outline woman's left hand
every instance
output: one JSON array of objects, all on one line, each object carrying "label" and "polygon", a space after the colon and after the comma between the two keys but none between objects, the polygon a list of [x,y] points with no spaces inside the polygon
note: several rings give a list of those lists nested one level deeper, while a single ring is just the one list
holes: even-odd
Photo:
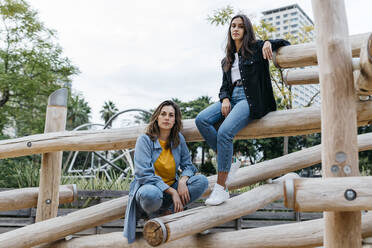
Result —
[{"label": "woman's left hand", "polygon": [[178,184],[178,186],[177,190],[180,197],[181,201],[184,206],[190,201],[190,197],[188,188],[186,183],[188,179],[189,178],[185,176],[181,178]]},{"label": "woman's left hand", "polygon": [[262,49],[263,58],[266,59],[267,59],[271,60],[272,58],[273,53],[272,52],[272,47],[270,42],[269,41],[265,41],[265,42]]}]

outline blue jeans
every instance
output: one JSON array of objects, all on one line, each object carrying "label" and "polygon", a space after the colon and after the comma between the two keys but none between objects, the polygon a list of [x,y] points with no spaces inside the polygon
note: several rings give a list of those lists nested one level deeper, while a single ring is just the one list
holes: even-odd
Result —
[{"label": "blue jeans", "polygon": [[[135,197],[139,212],[140,218],[145,213],[152,218],[157,216],[166,210],[174,210],[172,196],[162,191],[154,185],[150,184],[145,184],[140,187],[136,193]],[[208,179],[203,175],[194,175],[188,179],[187,184],[190,196],[189,204],[197,199],[204,193],[208,186]],[[177,190],[178,184],[177,180],[171,187]]]},{"label": "blue jeans", "polygon": [[[195,120],[196,125],[199,131],[210,147],[217,153],[218,171],[221,172],[227,172],[230,170],[233,152],[233,139],[237,133],[251,122],[249,105],[245,95],[244,89],[241,85],[234,88],[230,103],[231,105],[231,111],[225,119],[221,111],[222,102],[216,102],[199,113]],[[223,120],[223,121],[217,132],[214,126],[219,121]]]}]

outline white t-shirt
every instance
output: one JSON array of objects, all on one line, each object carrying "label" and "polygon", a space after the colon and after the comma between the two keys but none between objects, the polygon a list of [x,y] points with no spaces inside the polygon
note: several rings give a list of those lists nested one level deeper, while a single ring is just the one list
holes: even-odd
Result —
[{"label": "white t-shirt", "polygon": [[235,59],[233,64],[231,68],[231,76],[232,82],[233,84],[236,80],[240,80],[241,78],[241,76],[239,68],[239,58],[238,53],[233,54],[235,55]]}]

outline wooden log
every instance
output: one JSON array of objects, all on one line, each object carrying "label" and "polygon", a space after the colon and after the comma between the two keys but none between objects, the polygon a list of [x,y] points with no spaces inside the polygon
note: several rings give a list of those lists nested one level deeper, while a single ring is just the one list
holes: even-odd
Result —
[{"label": "wooden log", "polygon": [[[274,53],[273,61],[276,66],[280,68],[290,68],[310,66],[317,65],[318,63],[316,48],[316,43],[312,42],[311,43],[307,43],[288,46],[283,47],[279,49],[276,53]],[[365,33],[361,34],[355,35],[350,36],[348,40],[350,41],[351,47],[352,57],[359,57],[360,53],[360,49],[363,41],[369,36],[369,33]]]},{"label": "wooden log", "polygon": [[[296,69],[288,70],[287,69],[285,73],[283,73],[283,78],[284,82],[288,85],[296,85],[315,84],[319,84],[319,69],[316,65],[311,67],[307,67],[303,69]],[[353,70],[355,71],[359,71],[360,69],[359,63],[360,59],[358,58],[353,58]]]},{"label": "wooden log", "polygon": [[[52,218],[57,216],[59,203],[59,188],[61,175],[62,157],[62,152],[52,152],[42,154],[42,162],[40,172],[39,194],[37,208],[36,219],[35,221],[37,222]],[[65,87],[54,92],[49,96],[45,124],[45,133],[61,131],[65,130],[67,114],[67,103],[68,91]]]},{"label": "wooden log", "polygon": [[[242,247],[249,248],[282,248],[317,247],[323,245],[323,239],[324,219],[313,220],[288,224],[257,228],[240,230],[238,231],[212,233],[205,235],[194,235],[160,245],[161,248],[187,248],[191,247],[214,248],[238,248]],[[113,233],[87,236],[66,241],[59,241],[50,246],[56,248],[96,248],[100,247],[111,248],[148,248],[152,247],[141,237],[129,246],[125,237],[123,237],[122,232],[115,232]],[[363,238],[372,236],[372,214],[368,213],[362,216],[362,232]]]},{"label": "wooden log", "polygon": [[372,210],[372,177],[353,177],[339,178],[319,178],[307,179],[301,178],[299,179],[287,180],[284,186],[285,206],[289,208],[294,208],[296,212],[308,212],[331,211],[351,211]]},{"label": "wooden log", "polygon": [[[322,165],[323,177],[352,176],[359,176],[357,141],[357,117],[355,101],[356,97],[354,86],[352,64],[352,55],[350,49],[347,20],[344,1],[334,0],[312,0],[315,23],[317,51],[322,104],[321,108],[322,130]],[[324,212],[325,224],[324,246],[328,247],[361,247],[361,214],[359,210],[356,212]]]},{"label": "wooden log", "polygon": [[283,78],[284,82],[288,85],[295,85],[314,84],[318,84],[319,82],[319,77],[318,70],[320,70],[316,67],[309,67],[304,69],[288,70],[284,73]]},{"label": "wooden log", "polygon": [[[134,147],[137,137],[144,133],[145,126],[95,131],[84,131],[62,132],[33,135],[21,138],[5,140],[0,141],[0,159],[3,158],[15,157],[40,153],[60,151],[75,151],[114,150],[130,148]],[[259,120],[255,120],[237,134],[235,139],[248,139],[299,135],[320,132],[320,108],[315,106],[307,108],[286,110],[271,112]],[[358,125],[363,126],[372,123],[372,101],[358,102]],[[195,125],[194,120],[184,120],[184,126],[183,133],[187,142],[199,141],[203,140]]]},{"label": "wooden log", "polygon": [[292,173],[274,181],[274,183],[261,186],[235,197],[231,198],[221,205],[217,206],[208,206],[195,208],[174,214],[153,219],[147,222],[144,227],[143,233],[146,240],[150,245],[155,246],[191,235],[201,232],[215,226],[222,224],[226,222],[255,211],[271,202],[276,200],[283,196],[283,189],[282,183],[284,179],[298,177],[297,174]]},{"label": "wooden log", "polygon": [[[321,163],[321,144],[313,147],[308,148],[283,156],[245,167],[239,169],[236,176],[228,186],[229,189],[235,189],[254,184],[261,181],[280,176],[287,173],[295,171],[312,166],[313,165]],[[372,132],[367,134],[358,135],[358,146],[360,151],[372,150]],[[208,177],[209,183],[209,187],[204,196],[207,196],[213,188],[216,181],[216,175]]]},{"label": "wooden log", "polygon": [[6,233],[0,234],[0,247],[10,247],[14,248],[29,247],[58,240],[74,233],[123,217],[125,212],[128,196],[125,196],[77,211],[64,216],[57,217],[23,227]]},{"label": "wooden log", "polygon": [[[39,192],[39,188],[23,188],[21,189],[17,189],[5,191],[0,192],[0,211],[17,210],[19,209],[30,208],[37,206],[37,201]],[[59,204],[70,203],[77,199],[77,192],[76,185],[61,185],[59,188]]]},{"label": "wooden log", "polygon": [[[283,78],[284,82],[288,85],[294,85],[315,84],[319,84],[319,68],[314,66],[315,67],[307,67],[303,69],[298,69],[288,70],[284,73]],[[352,60],[353,68],[354,72],[360,70],[360,59],[358,58],[353,58]],[[357,79],[357,76],[353,78]]]},{"label": "wooden log", "polygon": [[[6,233],[0,234],[0,247],[28,247],[57,240],[80,231],[106,223],[124,216],[128,198],[127,196],[105,202],[89,208],[83,209],[67,215],[55,218],[31,225]],[[276,177],[288,172],[311,166],[320,162],[320,146],[309,148],[278,158],[239,169],[236,177],[229,186],[229,189],[237,188],[250,185],[266,179]],[[359,135],[358,140],[360,151],[372,150],[372,133]],[[216,176],[212,176],[208,178],[210,188],[216,182]],[[22,240],[16,240],[16,237],[22,235]],[[13,246],[6,246],[10,244]]]},{"label": "wooden log", "polygon": [[360,58],[360,67],[361,67],[359,75],[357,79],[356,86],[357,84],[357,90],[369,95],[371,95],[372,93],[372,34],[371,34],[362,45],[361,49]]}]

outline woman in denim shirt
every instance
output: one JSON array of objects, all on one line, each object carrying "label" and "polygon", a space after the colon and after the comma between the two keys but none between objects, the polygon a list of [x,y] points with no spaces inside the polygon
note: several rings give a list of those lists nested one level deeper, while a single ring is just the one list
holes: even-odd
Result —
[{"label": "woman in denim shirt", "polygon": [[[136,142],[134,158],[135,174],[135,178],[130,187],[129,197],[125,216],[124,229],[124,235],[127,239],[129,244],[135,241],[135,234],[137,217],[144,217],[151,218],[160,215],[183,211],[185,206],[199,198],[208,187],[208,181],[206,177],[202,175],[194,175],[197,171],[196,167],[191,163],[191,158],[184,137],[180,132],[182,128],[181,113],[178,105],[171,101],[163,101],[157,108],[151,118],[145,134],[139,137]],[[182,170],[181,177],[175,172]]]},{"label": "woman in denim shirt", "polygon": [[[218,170],[217,182],[210,196],[206,201],[206,205],[218,205],[229,199],[229,193],[226,186],[233,177],[240,165],[239,161],[232,164],[233,146],[233,139],[237,133],[254,119],[260,118],[269,112],[276,110],[276,103],[274,97],[270,78],[269,61],[272,57],[272,52],[283,46],[291,44],[288,41],[281,39],[263,41],[255,38],[253,27],[249,19],[244,15],[237,15],[232,18],[228,31],[227,38],[226,55],[222,62],[223,77],[219,95],[220,101],[213,104],[199,113],[196,119],[196,124],[201,134],[212,149],[217,152]],[[217,132],[213,125],[223,121]]]}]

